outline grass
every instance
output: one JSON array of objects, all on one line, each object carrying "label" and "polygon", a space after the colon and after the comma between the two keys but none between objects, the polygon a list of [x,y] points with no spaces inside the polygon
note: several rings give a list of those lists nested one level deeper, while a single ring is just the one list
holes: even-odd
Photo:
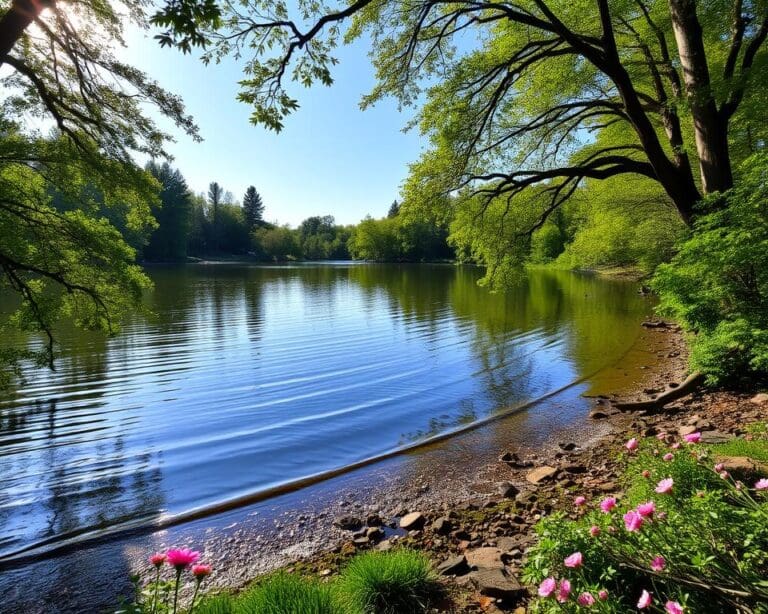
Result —
[{"label": "grass", "polygon": [[746,457],[759,462],[768,462],[768,440],[760,439],[747,440],[740,438],[734,438],[733,440],[720,444],[714,444],[711,449],[716,455]]},{"label": "grass", "polygon": [[236,599],[233,614],[343,614],[336,604],[330,588],[315,581],[283,573],[278,573],[268,577],[257,585],[246,591]]},{"label": "grass", "polygon": [[339,597],[346,606],[345,612],[359,614],[416,614],[425,612],[429,605],[439,594],[439,587],[428,558],[419,552],[403,549],[386,553],[372,552],[359,555],[352,560],[343,572],[339,584]]}]

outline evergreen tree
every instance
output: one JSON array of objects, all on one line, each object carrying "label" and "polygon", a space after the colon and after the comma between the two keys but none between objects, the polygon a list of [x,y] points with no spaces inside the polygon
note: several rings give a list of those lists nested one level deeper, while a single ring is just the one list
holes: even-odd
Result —
[{"label": "evergreen tree", "polygon": [[243,198],[243,209],[247,226],[250,232],[263,224],[263,217],[264,205],[261,197],[254,186],[249,186]]},{"label": "evergreen tree", "polygon": [[399,214],[400,208],[400,206],[397,200],[394,200],[390,207],[388,211],[387,217],[391,219],[391,218],[395,218]]},{"label": "evergreen tree", "polygon": [[153,208],[152,212],[158,223],[158,227],[153,233],[143,251],[145,260],[156,261],[180,261],[186,258],[191,219],[192,200],[186,181],[178,169],[173,169],[168,163],[158,164],[150,161],[145,168],[161,183],[161,190],[160,194],[161,206]]},{"label": "evergreen tree", "polygon": [[224,195],[224,190],[221,185],[214,181],[209,184],[208,197],[208,203],[210,208],[213,240],[211,246],[214,250],[218,250],[219,242],[219,209],[222,203]]}]

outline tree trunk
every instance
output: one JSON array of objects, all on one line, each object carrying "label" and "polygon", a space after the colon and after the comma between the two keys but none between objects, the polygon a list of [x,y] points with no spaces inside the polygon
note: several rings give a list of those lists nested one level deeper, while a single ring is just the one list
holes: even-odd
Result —
[{"label": "tree trunk", "polygon": [[719,115],[711,84],[701,25],[697,17],[695,0],[669,0],[671,19],[679,54],[687,96],[693,117],[695,140],[699,161],[703,194],[725,191],[733,186],[733,179],[728,146],[728,124]]},{"label": "tree trunk", "polygon": [[0,66],[4,63],[12,48],[21,37],[26,28],[31,24],[44,9],[53,5],[53,0],[14,0],[6,13],[0,19]]}]

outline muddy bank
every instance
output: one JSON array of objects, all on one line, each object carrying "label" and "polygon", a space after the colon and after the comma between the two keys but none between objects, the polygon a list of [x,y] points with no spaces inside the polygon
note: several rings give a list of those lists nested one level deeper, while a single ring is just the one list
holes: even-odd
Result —
[{"label": "muddy bank", "polygon": [[[469,514],[510,501],[499,492],[505,482],[521,490],[526,486],[525,469],[497,460],[507,451],[538,466],[569,461],[560,445],[577,444],[580,450],[598,450],[595,444],[626,426],[629,416],[616,415],[595,419],[585,418],[592,407],[603,408],[605,399],[585,399],[582,395],[626,394],[661,389],[681,379],[684,369],[684,347],[676,329],[643,329],[637,343],[621,361],[583,385],[576,386],[547,401],[546,412],[538,406],[411,454],[405,454],[325,482],[254,505],[165,530],[96,543],[42,561],[4,568],[0,574],[0,598],[5,605],[24,612],[104,611],[115,604],[117,596],[129,592],[128,574],[145,569],[146,554],[171,546],[186,545],[200,550],[215,569],[211,584],[216,587],[239,587],[260,573],[297,562],[330,575],[344,557],[361,548],[386,547],[392,538],[414,540],[417,545],[433,552],[435,558],[488,542],[502,527],[467,526],[467,539],[434,539],[430,529],[408,534],[399,528],[400,517],[412,511],[423,513],[426,527],[452,510]],[[375,516],[382,522],[381,532],[368,533],[367,528],[349,531],[340,527],[342,517],[351,517],[366,525]],[[531,520],[545,509],[533,508]],[[510,441],[526,443],[511,449]]]}]

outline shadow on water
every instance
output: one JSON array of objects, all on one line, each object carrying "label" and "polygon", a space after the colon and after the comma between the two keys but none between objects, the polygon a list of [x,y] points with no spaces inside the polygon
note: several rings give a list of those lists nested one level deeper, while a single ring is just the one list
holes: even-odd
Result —
[{"label": "shadow on water", "polygon": [[[471,267],[399,265],[259,267],[225,265],[152,268],[155,290],[146,297],[151,316],[128,321],[121,336],[110,340],[64,327],[59,331],[65,350],[56,373],[33,371],[26,383],[0,399],[0,558],[24,551],[42,552],[87,537],[104,536],[107,532],[188,521],[305,485],[483,422],[575,385],[616,360],[632,345],[648,306],[631,284],[557,271],[538,271],[510,292],[493,294],[476,286],[481,272]],[[36,343],[19,335],[11,343]],[[588,392],[591,380],[576,387]]]}]

